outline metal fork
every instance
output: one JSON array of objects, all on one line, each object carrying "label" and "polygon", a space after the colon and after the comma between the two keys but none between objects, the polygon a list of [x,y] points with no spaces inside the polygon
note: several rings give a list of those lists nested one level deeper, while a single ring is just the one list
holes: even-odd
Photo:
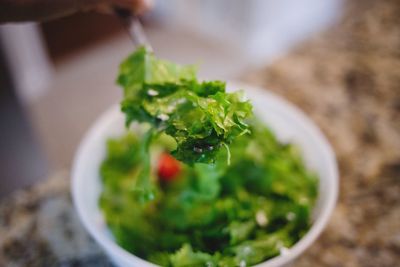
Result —
[{"label": "metal fork", "polygon": [[143,29],[142,25],[137,16],[133,15],[131,11],[127,9],[115,7],[114,9],[115,13],[119,18],[124,27],[131,39],[133,43],[136,47],[141,46],[145,46],[149,51],[153,51],[152,47],[149,42]]}]

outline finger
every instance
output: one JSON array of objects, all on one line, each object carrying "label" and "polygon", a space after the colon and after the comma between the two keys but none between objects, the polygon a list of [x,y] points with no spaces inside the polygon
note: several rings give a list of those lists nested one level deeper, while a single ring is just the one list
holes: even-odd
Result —
[{"label": "finger", "polygon": [[133,14],[138,15],[140,15],[146,12],[151,9],[153,5],[153,1],[151,0],[106,0],[101,2],[95,6],[94,10],[101,13],[112,13],[114,12],[114,8],[117,7],[126,9],[130,10]]},{"label": "finger", "polygon": [[126,8],[130,10],[135,14],[142,14],[150,9],[153,5],[153,1],[151,0],[112,0],[111,3],[119,7]]}]

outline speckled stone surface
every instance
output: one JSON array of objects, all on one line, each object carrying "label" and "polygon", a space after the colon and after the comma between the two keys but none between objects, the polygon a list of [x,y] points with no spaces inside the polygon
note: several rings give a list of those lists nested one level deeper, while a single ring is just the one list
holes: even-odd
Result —
[{"label": "speckled stone surface", "polygon": [[69,175],[65,173],[60,173],[51,178],[46,182],[26,191],[19,192],[0,203],[0,266],[15,267],[50,267],[54,266],[61,267],[83,266],[92,267],[108,267],[112,266],[97,245],[91,240],[81,224],[73,207],[69,192]]},{"label": "speckled stone surface", "polygon": [[[339,202],[327,228],[314,245],[293,264],[297,267],[321,266],[376,267],[391,267],[400,266],[400,1],[394,0],[381,1],[357,0],[348,5],[346,14],[340,23],[327,32],[315,38],[267,68],[250,71],[242,77],[245,81],[263,86],[285,97],[303,109],[323,130],[333,145],[340,165],[341,181]],[[69,193],[69,179],[67,173],[60,173],[46,182],[29,190],[17,193],[0,203],[0,266],[111,266],[105,256],[84,231],[73,209]]]},{"label": "speckled stone surface", "polygon": [[400,1],[361,1],[353,1],[341,22],[332,29],[309,42],[264,70],[257,70],[244,76],[244,80],[266,87],[283,96],[303,109],[322,129],[334,147],[340,166],[341,181],[339,202],[328,227],[321,237],[294,265],[299,267],[316,266],[383,267],[400,266]]}]

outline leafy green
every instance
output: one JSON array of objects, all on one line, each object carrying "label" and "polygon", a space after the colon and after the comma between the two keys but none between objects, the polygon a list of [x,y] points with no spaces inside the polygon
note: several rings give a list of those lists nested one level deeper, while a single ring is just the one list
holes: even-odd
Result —
[{"label": "leafy green", "polygon": [[200,252],[194,252],[189,244],[184,244],[177,252],[171,255],[170,254],[170,259],[171,265],[177,267],[200,266],[216,266],[216,264],[214,260],[212,255],[206,253]]},{"label": "leafy green", "polygon": [[150,128],[144,135],[139,146],[139,152],[140,158],[142,162],[141,166],[141,170],[135,180],[134,187],[132,188],[136,197],[142,202],[146,202],[146,201],[154,199],[154,191],[152,188],[152,184],[149,178],[151,174],[151,168],[150,155],[149,151],[150,149],[150,145],[154,137],[154,130]]},{"label": "leafy green", "polygon": [[[193,66],[180,66],[157,58],[142,46],[121,64],[117,83],[124,88],[124,98],[120,106],[126,117],[126,125],[136,122],[147,124],[147,128],[141,126],[142,134],[129,133],[120,138],[108,140],[107,155],[100,168],[103,186],[99,203],[107,223],[116,240],[122,247],[140,257],[162,266],[178,267],[191,266],[226,267],[256,264],[279,254],[282,249],[288,248],[300,239],[310,227],[311,211],[317,196],[317,178],[305,168],[299,152],[294,145],[280,143],[271,131],[255,119],[249,120],[252,107],[240,92],[227,93],[223,81],[198,81]],[[176,178],[166,183],[158,183],[154,162],[163,151],[169,151],[178,159],[186,163]]]},{"label": "leafy green", "polygon": [[[293,144],[281,144],[269,129],[257,121],[249,121],[250,134],[239,136],[230,145],[231,165],[226,164],[227,150],[221,149],[216,155],[214,164],[197,163],[192,166],[184,165],[180,175],[168,184],[158,184],[155,179],[155,170],[151,167],[149,175],[154,196],[154,201],[142,203],[140,199],[132,196],[132,184],[136,183],[145,163],[142,159],[141,148],[147,135],[137,136],[131,133],[118,139],[108,141],[107,156],[101,167],[101,175],[103,182],[103,190],[100,200],[100,205],[109,226],[116,240],[122,247],[138,256],[162,266],[209,266],[224,267],[256,264],[280,254],[282,249],[289,248],[307,232],[311,223],[311,213],[317,194],[317,179],[305,166],[298,150]],[[163,135],[154,135],[150,147],[150,154],[153,158],[165,148],[170,148],[169,139]]]},{"label": "leafy green", "polygon": [[243,241],[247,239],[256,226],[256,224],[254,220],[248,220],[250,221],[243,222],[237,221],[233,221],[228,225],[226,229],[228,232],[230,236],[230,244],[236,244]]},{"label": "leafy green", "polygon": [[223,145],[229,145],[236,137],[249,132],[248,126],[244,121],[251,113],[252,106],[249,102],[244,100],[243,96],[240,92],[230,93],[225,92],[225,83],[220,81],[211,81],[201,82],[197,80],[194,66],[180,66],[167,61],[157,59],[152,53],[141,47],[121,63],[119,76],[117,82],[124,90],[124,98],[121,104],[121,109],[126,115],[127,126],[133,121],[149,123],[153,128],[166,133],[174,138],[177,144],[176,149],[172,153],[176,158],[190,165],[197,162],[208,163],[213,163],[218,152]]}]

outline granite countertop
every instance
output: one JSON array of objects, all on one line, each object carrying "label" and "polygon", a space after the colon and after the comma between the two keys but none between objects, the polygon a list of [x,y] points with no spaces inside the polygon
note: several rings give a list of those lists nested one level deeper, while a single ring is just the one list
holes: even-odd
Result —
[{"label": "granite countertop", "polygon": [[[334,147],[339,163],[341,178],[339,202],[327,228],[314,245],[293,264],[298,267],[319,266],[377,266],[382,267],[399,266],[400,260],[400,15],[400,2],[396,0],[376,1],[354,0],[348,4],[346,14],[337,26],[309,41],[291,53],[266,68],[250,71],[241,78],[245,81],[264,86],[290,100],[304,110],[323,130]],[[112,266],[95,243],[90,239],[82,227],[72,206],[69,191],[69,173],[58,173],[47,181],[28,190],[18,192],[0,203],[0,266]]]}]

